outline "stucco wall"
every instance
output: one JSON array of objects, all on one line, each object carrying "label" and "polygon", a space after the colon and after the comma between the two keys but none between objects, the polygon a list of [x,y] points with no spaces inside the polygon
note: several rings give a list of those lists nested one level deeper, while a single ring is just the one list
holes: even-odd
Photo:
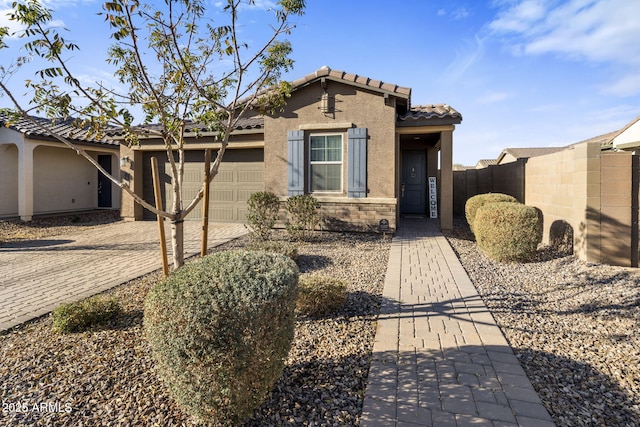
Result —
[{"label": "stucco wall", "polygon": [[[343,135],[343,192],[315,194],[321,201],[322,213],[326,220],[324,226],[331,229],[346,229],[344,224],[351,222],[354,226],[347,229],[369,230],[376,228],[379,220],[386,217],[395,229],[397,203],[395,199],[396,172],[395,98],[385,99],[381,94],[332,81],[327,81],[327,91],[330,98],[334,99],[334,113],[322,113],[319,108],[323,91],[320,82],[297,90],[293,94],[283,112],[276,117],[265,117],[265,189],[281,196],[287,196],[287,131],[303,129],[305,138],[305,192],[309,194],[308,181],[308,143],[311,133],[339,133]],[[347,199],[348,166],[347,149],[347,131],[349,127],[367,128],[367,192],[366,203],[354,198]]]},{"label": "stucco wall", "polygon": [[18,216],[18,149],[16,145],[11,144],[0,145],[0,216]]},{"label": "stucco wall", "polygon": [[34,213],[40,213],[62,211],[70,211],[78,209],[89,209],[97,207],[97,170],[88,161],[69,149],[44,146],[34,148]]},{"label": "stucco wall", "polygon": [[302,126],[306,128],[318,125],[317,129],[305,129],[305,143],[312,133],[321,133],[334,132],[343,134],[343,192],[334,197],[346,197],[347,169],[347,129],[344,125],[368,129],[367,154],[368,158],[367,175],[368,198],[394,198],[395,178],[395,107],[392,99],[386,104],[381,94],[359,89],[338,82],[328,81],[327,86],[328,95],[335,98],[335,112],[330,114],[320,112],[319,107],[323,91],[319,82],[307,87],[296,90],[288,101],[284,111],[277,118],[265,117],[265,186],[267,191],[271,191],[280,196],[287,196],[287,130],[297,130]]}]

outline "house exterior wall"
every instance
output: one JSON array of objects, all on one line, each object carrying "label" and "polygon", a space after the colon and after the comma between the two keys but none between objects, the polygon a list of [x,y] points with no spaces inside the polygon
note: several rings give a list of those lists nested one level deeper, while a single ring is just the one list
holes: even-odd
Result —
[{"label": "house exterior wall", "polygon": [[70,149],[45,146],[39,146],[34,149],[34,213],[45,213],[92,209],[97,208],[97,182],[98,172],[93,165]]},{"label": "house exterior wall", "polygon": [[[323,203],[326,224],[353,222],[355,229],[376,227],[380,219],[387,219],[395,229],[397,205],[395,198],[396,178],[396,165],[395,104],[393,96],[386,100],[381,94],[333,81],[327,81],[327,90],[329,97],[335,99],[335,109],[333,113],[322,113],[319,108],[323,90],[319,81],[311,85],[298,89],[288,101],[284,111],[276,117],[265,117],[265,189],[283,197],[288,194],[287,182],[288,148],[287,132],[291,130],[304,130],[305,146],[305,178],[308,179],[308,143],[310,135],[317,133],[338,133],[343,135],[343,190],[336,193],[313,193]],[[347,129],[352,127],[367,128],[367,199],[347,198]],[[305,184],[305,193],[309,193],[308,180]]]},{"label": "house exterior wall", "polygon": [[0,217],[12,217],[18,215],[18,147],[14,144],[4,144],[0,146]]}]

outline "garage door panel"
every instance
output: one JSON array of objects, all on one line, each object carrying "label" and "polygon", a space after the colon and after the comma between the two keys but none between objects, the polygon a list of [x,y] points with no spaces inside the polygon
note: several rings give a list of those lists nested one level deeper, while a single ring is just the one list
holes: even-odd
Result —
[{"label": "garage door panel", "polygon": [[237,200],[236,192],[232,189],[230,190],[210,190],[210,200],[213,202],[233,202]]},{"label": "garage door panel", "polygon": [[[245,221],[247,208],[246,203],[250,195],[255,192],[264,190],[264,174],[263,151],[259,149],[251,150],[233,150],[226,153],[219,170],[210,185],[210,200],[209,217],[211,221],[234,222]],[[204,170],[203,154],[189,152],[184,170],[183,189],[185,207],[194,198],[201,189]],[[163,199],[165,206],[171,206],[173,195],[171,187],[170,166],[170,162],[164,162],[160,165],[162,181]],[[145,166],[144,183],[145,198],[153,203],[153,188],[150,167]],[[187,219],[199,219],[202,215],[202,206],[201,202],[188,214]],[[147,211],[144,218],[152,219],[156,216]],[[150,158],[153,153],[147,153],[144,158]],[[159,158],[163,156],[155,154]]]},{"label": "garage door panel", "polygon": [[264,183],[264,170],[249,170],[245,171],[239,170],[238,173],[238,177],[237,182],[242,183]]}]

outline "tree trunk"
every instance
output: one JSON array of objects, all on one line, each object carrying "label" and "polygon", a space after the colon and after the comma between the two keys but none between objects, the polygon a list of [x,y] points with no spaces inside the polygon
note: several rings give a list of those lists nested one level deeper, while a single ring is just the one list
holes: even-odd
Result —
[{"label": "tree trunk", "polygon": [[184,265],[184,219],[178,219],[180,220],[171,221],[171,236],[173,259],[173,269],[176,270]]}]

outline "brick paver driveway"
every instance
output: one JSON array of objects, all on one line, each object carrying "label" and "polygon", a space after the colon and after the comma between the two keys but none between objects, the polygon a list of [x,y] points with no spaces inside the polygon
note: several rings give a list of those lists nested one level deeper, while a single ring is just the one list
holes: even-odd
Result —
[{"label": "brick paver driveway", "polygon": [[[80,230],[76,234],[56,236],[41,240],[18,242],[0,247],[0,331],[48,313],[60,304],[82,299],[123,283],[129,280],[161,268],[157,222],[121,222]],[[245,234],[247,229],[241,224],[209,224],[209,248]],[[185,256],[199,253],[201,223],[197,221],[185,221]],[[167,226],[167,239],[171,235]]]}]

